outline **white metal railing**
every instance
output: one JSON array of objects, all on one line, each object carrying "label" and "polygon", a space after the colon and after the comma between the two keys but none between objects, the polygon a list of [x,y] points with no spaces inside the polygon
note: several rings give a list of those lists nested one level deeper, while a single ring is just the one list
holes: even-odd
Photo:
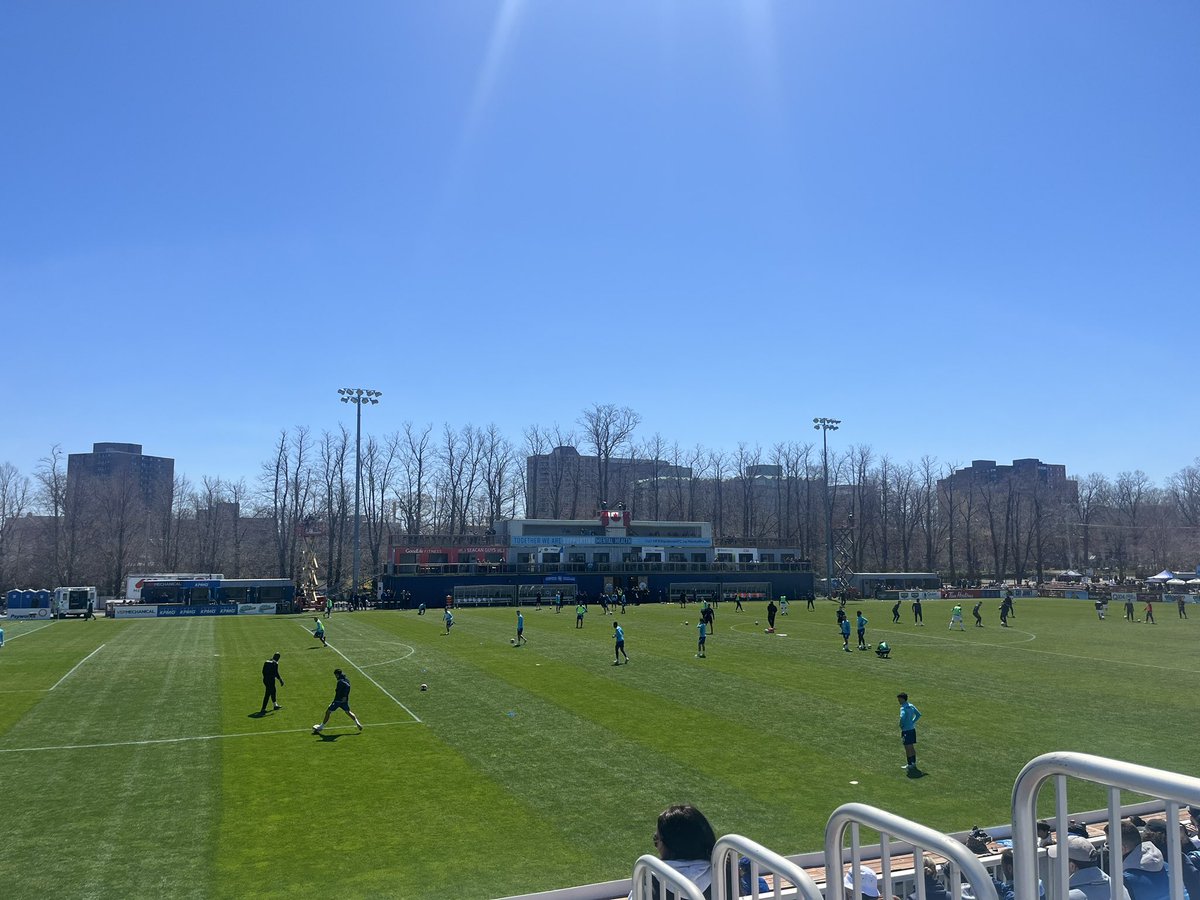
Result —
[{"label": "white metal railing", "polygon": [[[1066,790],[1068,777],[1104,786],[1108,788],[1109,876],[1114,885],[1121,884],[1123,855],[1120,851],[1120,790],[1125,789],[1165,801],[1168,842],[1168,869],[1172,900],[1182,900],[1184,894],[1178,836],[1179,811],[1181,806],[1200,805],[1200,778],[1077,752],[1055,752],[1039,756],[1025,765],[1015,781],[1012,798],[1014,869],[1014,884],[1017,900],[1037,897],[1038,860],[1036,833],[1036,809],[1038,794],[1045,781],[1055,779],[1055,831],[1061,843],[1065,843],[1068,821]],[[1059,897],[1067,898],[1069,873],[1066,854],[1059,852],[1053,874]]]},{"label": "white metal railing", "polygon": [[[667,889],[679,900],[705,900],[703,891],[691,880],[658,858],[651,855],[642,855],[634,864],[631,900],[652,900],[656,897],[665,898]],[[653,887],[656,883],[661,886],[656,894]]]},{"label": "white metal railing", "polygon": [[998,900],[992,877],[973,852],[962,843],[928,827],[869,805],[851,802],[838,807],[831,815],[825,830],[826,889],[829,897],[836,897],[840,891],[844,862],[843,851],[846,829],[850,830],[850,857],[854,894],[860,894],[861,843],[858,830],[863,824],[880,834],[879,852],[882,868],[880,897],[893,896],[891,866],[893,836],[912,845],[914,857],[913,865],[917,900],[925,900],[924,855],[926,851],[945,857],[949,862],[950,883],[948,887],[954,900],[961,900],[963,876],[970,883],[976,900]]},{"label": "white metal railing", "polygon": [[[777,899],[783,896],[783,882],[788,881],[795,889],[795,895],[806,900],[822,900],[822,894],[818,886],[802,868],[771,850],[741,835],[732,834],[721,837],[715,844],[712,859],[713,900],[728,900],[740,896],[748,896],[754,899],[769,896]],[[739,888],[739,871],[738,864],[740,855],[750,860],[750,891],[743,895]],[[759,876],[764,872],[772,874],[774,886],[770,894],[761,894],[758,885]]]}]

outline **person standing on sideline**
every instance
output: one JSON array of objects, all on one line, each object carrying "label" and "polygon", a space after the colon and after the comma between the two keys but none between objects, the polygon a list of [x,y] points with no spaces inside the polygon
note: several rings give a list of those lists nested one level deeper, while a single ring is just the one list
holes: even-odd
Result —
[{"label": "person standing on sideline", "polygon": [[517,616],[517,629],[515,642],[517,646],[527,643],[527,639],[523,635],[524,621],[522,612],[518,609]]},{"label": "person standing on sideline", "polygon": [[1186,601],[1184,597],[1180,596],[1177,601],[1179,618],[1184,619],[1188,618],[1186,611]]},{"label": "person standing on sideline", "polygon": [[897,695],[900,706],[899,726],[907,760],[904,768],[911,778],[920,774],[917,768],[916,751],[917,738],[916,733],[916,725],[921,716],[920,712],[909,700],[907,693],[902,692]]},{"label": "person standing on sideline", "polygon": [[974,617],[976,627],[984,627],[982,621],[980,611],[982,604],[982,599],[975,604],[972,610],[972,613]]},{"label": "person standing on sideline", "polygon": [[325,630],[323,624],[318,617],[314,617],[314,621],[316,626],[313,635],[320,640],[323,646],[328,646],[325,634]]},{"label": "person standing on sideline", "polygon": [[768,629],[773,632],[775,627],[775,621],[777,610],[777,608],[773,600],[769,600],[767,608]]},{"label": "person standing on sideline", "polygon": [[1125,603],[1124,614],[1125,619],[1131,622],[1135,622],[1134,605],[1133,600],[1127,599]]},{"label": "person standing on sideline", "polygon": [[354,722],[360,732],[363,730],[363,726],[349,705],[349,696],[351,688],[350,681],[339,667],[333,671],[336,679],[335,697],[328,707],[323,722],[313,726],[313,733],[320,733],[328,722],[333,710],[342,709]]},{"label": "person standing on sideline", "polygon": [[901,600],[897,599],[896,603],[892,608],[892,623],[899,623],[901,620],[900,614]]},{"label": "person standing on sideline", "polygon": [[625,649],[624,632],[622,627],[615,620],[613,623],[615,647],[613,665],[620,665],[620,656],[624,656],[625,662],[628,663],[629,659]]},{"label": "person standing on sideline", "polygon": [[703,618],[698,624],[698,646],[696,656],[698,658],[706,658],[705,648],[707,631],[706,630],[707,626]]},{"label": "person standing on sideline", "polygon": [[806,609],[811,610],[815,610],[815,595],[810,595],[806,599]]},{"label": "person standing on sideline", "polygon": [[443,616],[445,628],[445,634],[448,635],[454,623],[454,617],[451,608],[446,608]]},{"label": "person standing on sideline", "polygon": [[277,701],[275,682],[282,686],[284,682],[279,672],[279,665],[280,653],[276,651],[271,658],[264,662],[262,669],[262,677],[265,689],[260,714],[266,714],[268,700],[272,702],[274,711],[282,708]]},{"label": "person standing on sideline", "polygon": [[839,627],[843,641],[843,649],[847,652],[851,652],[848,644],[850,636],[850,624],[848,618],[843,616],[839,624]]},{"label": "person standing on sideline", "polygon": [[[85,621],[90,619],[95,620],[94,609],[94,600],[89,598],[85,615]],[[1182,609],[1182,600],[1181,602],[1181,611]]]},{"label": "person standing on sideline", "polygon": [[859,650],[866,650],[868,647],[865,641],[865,634],[868,621],[860,609],[856,616],[856,626]]},{"label": "person standing on sideline", "polygon": [[579,603],[576,608],[576,629],[583,628],[584,616],[587,610],[585,604]]},{"label": "person standing on sideline", "polygon": [[1148,600],[1144,609],[1144,618],[1146,623],[1152,624],[1156,624],[1154,617],[1152,601]]},{"label": "person standing on sideline", "polygon": [[960,604],[956,604],[952,609],[952,618],[951,618],[948,630],[952,630],[955,623],[957,623],[962,631],[965,631],[962,615],[962,608]]},{"label": "person standing on sideline", "polygon": [[914,623],[922,627],[923,627],[923,614],[922,603],[919,597],[912,602],[912,609],[914,617]]},{"label": "person standing on sideline", "polygon": [[325,612],[325,618],[330,618],[333,610],[333,601],[331,597],[327,597],[326,600],[324,614]]}]

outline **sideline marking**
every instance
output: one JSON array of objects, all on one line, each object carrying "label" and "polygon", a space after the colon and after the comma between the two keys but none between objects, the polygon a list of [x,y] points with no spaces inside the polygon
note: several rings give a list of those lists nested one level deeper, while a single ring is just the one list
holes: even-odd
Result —
[{"label": "sideline marking", "polygon": [[[139,746],[198,741],[220,740],[228,738],[249,737],[294,733],[311,732],[311,726],[308,727],[261,732],[251,732],[194,736],[176,738],[70,745],[12,748],[0,748],[0,753],[13,753],[110,748],[130,746]],[[374,728],[415,724],[409,721],[364,724],[364,728]],[[322,733],[327,733],[332,730],[351,732],[357,730],[352,726],[345,726],[334,729],[325,728]]]},{"label": "sideline marking", "polygon": [[78,663],[52,686],[48,691],[53,691],[60,685],[84,663],[106,646],[105,644],[101,644],[86,657]]},{"label": "sideline marking", "polygon": [[[347,663],[358,671],[374,685],[385,695],[404,710],[418,723],[422,723],[422,720],[410,709],[382,686],[365,671],[350,659],[336,647],[331,644],[326,645],[344,659]],[[312,633],[302,621],[295,623],[311,635]]]},{"label": "sideline marking", "polygon": [[[54,620],[47,623],[20,633],[14,634],[10,637],[6,637],[6,643],[11,641],[28,635],[54,624]],[[16,620],[7,620],[11,622]]]}]

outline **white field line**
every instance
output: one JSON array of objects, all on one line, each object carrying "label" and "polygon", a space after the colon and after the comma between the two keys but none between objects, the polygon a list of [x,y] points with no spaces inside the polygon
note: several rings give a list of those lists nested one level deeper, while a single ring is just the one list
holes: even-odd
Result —
[{"label": "white field line", "polygon": [[7,637],[5,643],[9,642],[28,635],[54,624],[54,621],[50,622],[20,633]]},{"label": "white field line", "polygon": [[[381,691],[386,696],[403,709],[418,723],[423,722],[415,713],[382,686],[365,671],[339,650],[331,644],[326,644],[329,648],[334,650],[340,656],[351,666],[359,672]],[[307,632],[308,628],[304,623],[298,622],[296,624]]]},{"label": "white field line", "polygon": [[66,680],[81,666],[107,645],[101,644],[86,657],[78,663],[48,690],[53,691]]},{"label": "white field line", "polygon": [[[0,748],[0,753],[16,753],[111,748],[131,746],[141,746],[187,742],[217,740],[231,738],[311,732],[311,727],[306,727],[271,731],[205,735],[175,738],[69,745],[11,748]],[[365,724],[363,728],[378,728],[388,726],[409,725],[414,723],[408,720]],[[327,727],[322,733],[328,733],[335,730],[349,732],[355,731],[354,725],[341,728],[331,729]]]}]

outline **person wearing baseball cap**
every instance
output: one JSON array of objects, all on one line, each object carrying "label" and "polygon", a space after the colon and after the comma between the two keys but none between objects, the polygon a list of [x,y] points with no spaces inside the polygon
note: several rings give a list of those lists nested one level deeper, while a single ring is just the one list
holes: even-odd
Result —
[{"label": "person wearing baseball cap", "polygon": [[1057,859],[1061,851],[1061,847],[1065,846],[1069,873],[1069,900],[1130,900],[1128,892],[1122,884],[1119,890],[1114,892],[1109,876],[1099,866],[1099,856],[1094,846],[1087,840],[1076,835],[1068,835],[1065,843],[1048,846],[1047,852],[1051,859]]}]

